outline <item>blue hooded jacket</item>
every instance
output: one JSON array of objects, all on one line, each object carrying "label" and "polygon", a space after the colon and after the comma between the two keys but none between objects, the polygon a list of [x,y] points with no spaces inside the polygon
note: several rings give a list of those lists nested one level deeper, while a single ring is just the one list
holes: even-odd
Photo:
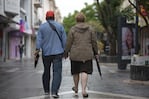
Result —
[{"label": "blue hooded jacket", "polygon": [[64,51],[65,46],[67,37],[66,38],[66,33],[63,26],[59,23],[53,20],[46,20],[53,24],[56,28],[62,40],[62,43],[58,36],[56,32],[56,31],[53,30],[50,26],[48,22],[46,22],[40,25],[40,27],[37,34],[36,41],[36,49],[40,49],[42,50],[42,54],[45,56],[51,55],[55,55],[63,53]]}]

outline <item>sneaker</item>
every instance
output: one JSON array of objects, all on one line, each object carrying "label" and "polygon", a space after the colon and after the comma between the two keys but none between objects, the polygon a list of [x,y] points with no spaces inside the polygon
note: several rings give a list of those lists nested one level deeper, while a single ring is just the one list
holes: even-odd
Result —
[{"label": "sneaker", "polygon": [[45,92],[45,95],[49,95],[49,92]]},{"label": "sneaker", "polygon": [[53,94],[52,97],[55,98],[59,98],[59,95],[57,94]]}]

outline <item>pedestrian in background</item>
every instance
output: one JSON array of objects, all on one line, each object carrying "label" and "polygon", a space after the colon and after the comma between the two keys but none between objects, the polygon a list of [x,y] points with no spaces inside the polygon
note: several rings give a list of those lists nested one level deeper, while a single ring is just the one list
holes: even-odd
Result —
[{"label": "pedestrian in background", "polygon": [[[54,15],[55,16],[53,11],[47,11],[46,15],[46,19],[47,21],[45,23],[41,24],[40,28],[39,28],[36,40],[36,47],[35,56],[38,55],[40,50],[42,51],[42,58],[44,67],[44,71],[42,77],[42,79],[44,91],[46,95],[50,94],[50,90],[51,92],[51,93],[54,98],[58,98],[59,97],[58,93],[60,86],[62,78],[62,58],[64,51],[66,40],[66,34],[63,26],[59,23],[54,20],[55,19]],[[51,71],[50,69],[52,64],[53,68],[52,66],[53,71],[52,78],[52,84],[50,89],[50,81]],[[51,24],[55,27],[59,34],[58,35],[54,29],[49,25]]]},{"label": "pedestrian in background", "polygon": [[92,61],[94,55],[96,55],[97,58],[98,56],[98,51],[95,32],[93,30],[86,22],[85,24],[85,15],[81,12],[76,15],[76,25],[75,25],[71,28],[69,32],[67,41],[64,55],[66,59],[70,54],[71,68],[71,73],[73,76],[74,83],[74,87],[71,89],[77,93],[78,93],[78,86],[80,78],[81,78],[82,94],[83,97],[88,97],[88,92],[87,94],[86,89],[88,78],[88,74],[92,74],[93,70]]},{"label": "pedestrian in background", "polygon": [[23,53],[24,49],[24,45],[21,39],[19,46],[18,44],[20,58],[20,61],[22,61]]}]

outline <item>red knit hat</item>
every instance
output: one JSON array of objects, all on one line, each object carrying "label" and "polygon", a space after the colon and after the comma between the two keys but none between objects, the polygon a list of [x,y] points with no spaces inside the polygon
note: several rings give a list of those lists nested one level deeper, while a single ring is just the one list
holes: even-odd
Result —
[{"label": "red knit hat", "polygon": [[54,12],[52,11],[47,11],[46,15],[46,19],[48,17],[54,17]]}]

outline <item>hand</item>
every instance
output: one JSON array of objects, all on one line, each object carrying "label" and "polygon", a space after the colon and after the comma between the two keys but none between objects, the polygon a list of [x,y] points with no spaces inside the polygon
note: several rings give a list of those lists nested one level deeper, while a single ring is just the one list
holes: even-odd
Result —
[{"label": "hand", "polygon": [[97,55],[99,54],[95,55],[95,57],[99,63],[99,55]]},{"label": "hand", "polygon": [[34,54],[34,60],[38,60],[37,59],[39,56],[39,52],[41,51],[37,50],[36,50]]},{"label": "hand", "polygon": [[65,59],[68,58],[68,53],[64,52],[63,56]]}]

